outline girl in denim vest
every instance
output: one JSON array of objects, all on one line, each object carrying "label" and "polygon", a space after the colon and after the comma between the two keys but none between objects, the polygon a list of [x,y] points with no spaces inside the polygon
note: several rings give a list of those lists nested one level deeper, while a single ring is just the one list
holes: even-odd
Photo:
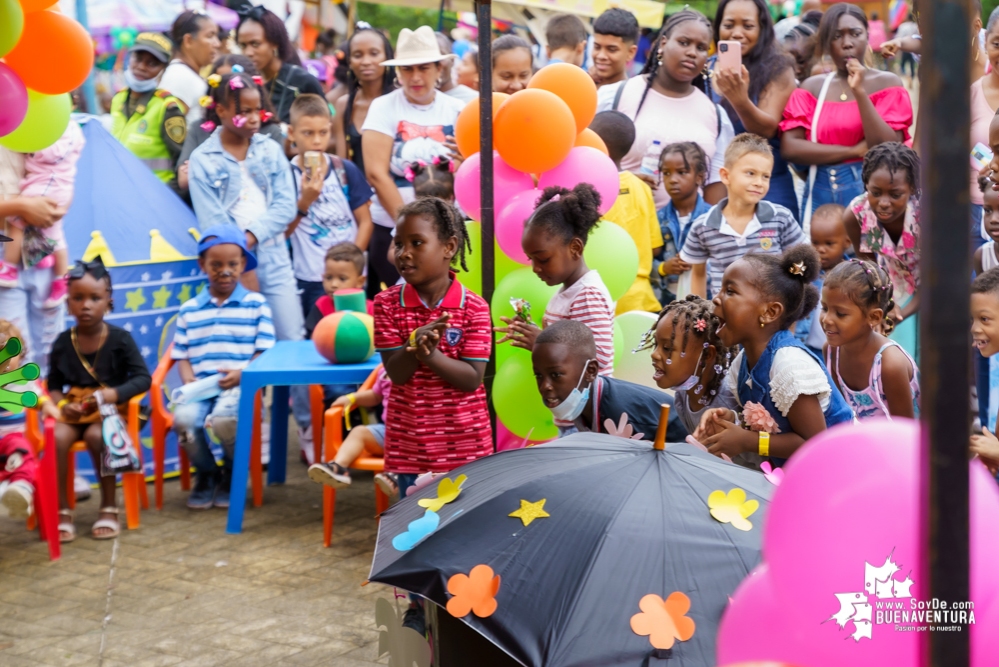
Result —
[{"label": "girl in denim vest", "polygon": [[756,253],[747,254],[726,268],[720,293],[714,299],[715,313],[723,322],[718,334],[729,349],[739,344],[743,348],[732,362],[727,381],[740,406],[737,411],[724,408],[710,410],[703,415],[695,437],[709,448],[709,452],[734,457],[741,454],[754,454],[771,459],[773,465],[780,465],[807,440],[828,427],[852,419],[852,411],[833,382],[821,358],[798,341],[789,330],[790,326],[815,308],[819,300],[817,290],[811,283],[818,276],[820,260],[811,245],[799,244],[779,256]]}]

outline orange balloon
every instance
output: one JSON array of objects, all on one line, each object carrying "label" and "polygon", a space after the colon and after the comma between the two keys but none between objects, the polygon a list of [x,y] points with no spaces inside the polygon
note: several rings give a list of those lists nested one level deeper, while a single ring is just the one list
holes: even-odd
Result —
[{"label": "orange balloon", "polygon": [[574,117],[577,134],[588,127],[596,112],[597,104],[597,91],[595,83],[586,71],[579,67],[566,63],[556,63],[542,68],[533,76],[528,84],[528,88],[542,89],[554,93],[568,105]]},{"label": "orange balloon", "polygon": [[[455,124],[455,140],[463,157],[467,158],[480,150],[480,128],[479,99],[475,98],[466,105],[459,115]],[[493,92],[492,95],[493,113],[494,118],[499,107],[511,95],[504,93]]]},{"label": "orange balloon", "polygon": [[25,14],[45,10],[51,7],[55,10],[54,4],[57,8],[58,3],[53,0],[19,0]]},{"label": "orange balloon", "polygon": [[94,46],[89,35],[78,22],[64,15],[48,11],[38,11],[25,15],[24,28],[18,44],[5,56],[6,64],[16,71],[27,88],[49,95],[63,94],[72,91],[84,82],[92,69],[94,58]]},{"label": "orange balloon", "polygon": [[494,116],[494,146],[505,162],[516,170],[529,173],[540,173],[550,170],[562,162],[573,147],[577,134],[572,113],[568,105],[553,93],[546,90],[528,88],[515,93],[499,107]]},{"label": "orange balloon", "polygon": [[600,136],[590,128],[586,128],[577,135],[574,146],[579,147],[586,146],[594,148],[609,156],[609,152],[604,142]]}]

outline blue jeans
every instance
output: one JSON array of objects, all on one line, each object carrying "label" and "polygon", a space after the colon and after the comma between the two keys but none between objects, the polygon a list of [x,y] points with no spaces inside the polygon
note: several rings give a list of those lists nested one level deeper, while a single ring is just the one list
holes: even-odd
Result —
[{"label": "blue jeans", "polygon": [[[813,190],[811,211],[813,212],[824,204],[833,203],[848,207],[851,201],[864,192],[864,185],[861,178],[862,162],[852,162],[832,165],[821,165],[817,167]],[[807,182],[803,198],[803,209],[807,206],[809,192]]]},{"label": "blue jeans", "polygon": [[205,425],[210,424],[213,432],[222,447],[224,466],[231,467],[234,447],[240,390],[236,387],[225,391],[214,399],[192,403],[174,405],[174,429],[178,435],[178,441],[185,449],[192,464],[198,473],[208,473],[217,471],[217,463],[208,443]]},{"label": "blue jeans", "polygon": [[322,282],[314,282],[297,279],[297,285],[300,292],[300,298],[303,315],[306,319],[317,300],[326,294]]},{"label": "blue jeans", "polygon": [[[261,292],[265,297],[272,312],[272,318],[277,341],[291,340],[295,341],[304,339],[304,320],[290,258],[284,239],[282,238],[271,244],[262,244],[257,250],[258,267],[257,272]],[[311,426],[311,415],[309,405],[309,386],[299,385],[290,387],[292,412],[299,427],[305,430]]]},{"label": "blue jeans", "polygon": [[53,275],[52,268],[22,268],[19,273],[18,286],[14,288],[0,288],[0,317],[11,321],[22,333],[25,338],[22,345],[27,351],[26,362],[34,362],[40,367],[41,377],[47,376],[49,355],[52,345],[60,333],[65,330],[65,305],[60,305],[55,308],[45,308],[44,303],[50,292]]},{"label": "blue jeans", "polygon": [[399,473],[397,476],[397,482],[400,496],[400,498],[405,498],[409,488],[413,486],[418,476],[417,474],[403,473]]},{"label": "blue jeans", "polygon": [[971,203],[971,248],[972,252],[983,245],[989,240],[982,228],[983,206]]}]

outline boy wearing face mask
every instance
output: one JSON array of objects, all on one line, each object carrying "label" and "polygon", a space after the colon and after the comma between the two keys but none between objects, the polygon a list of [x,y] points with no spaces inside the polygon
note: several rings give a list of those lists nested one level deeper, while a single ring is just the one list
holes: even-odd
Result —
[{"label": "boy wearing face mask", "polygon": [[171,58],[174,44],[161,33],[145,32],[139,34],[129,52],[129,63],[124,75],[127,88],[117,93],[111,102],[112,135],[150,168],[159,179],[173,188],[176,183],[176,164],[187,134],[186,114],[188,110],[186,105],[168,91],[158,88],[159,79]]},{"label": "boy wearing face mask", "polygon": [[[546,406],[552,411],[560,436],[578,432],[596,432],[653,441],[659,421],[661,403],[673,406],[673,398],[658,390],[607,376],[598,375],[595,339],[586,325],[574,320],[560,320],[546,327],[537,337],[532,352],[532,360],[539,391]],[[683,442],[688,434],[676,414],[676,410],[671,410],[667,433],[667,442]]]}]

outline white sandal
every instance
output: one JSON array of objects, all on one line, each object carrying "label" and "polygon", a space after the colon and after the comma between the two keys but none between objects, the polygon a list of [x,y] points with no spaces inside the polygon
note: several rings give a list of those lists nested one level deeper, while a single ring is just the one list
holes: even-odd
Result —
[{"label": "white sandal", "polygon": [[[116,518],[112,519],[106,518],[99,519],[93,524],[91,533],[93,538],[99,540],[103,540],[112,539],[119,536],[120,532],[120,523],[117,517],[119,510],[117,507],[105,507],[99,509],[99,514],[114,514]],[[98,535],[94,532],[100,529],[108,529],[113,532],[105,535]]]},{"label": "white sandal", "polygon": [[69,521],[60,521],[57,526],[57,530],[60,534],[65,533],[69,536],[64,538],[60,535],[60,543],[66,543],[71,542],[76,539],[76,530],[74,522],[73,524],[74,514],[71,510],[59,510],[58,514],[60,518],[64,517],[68,517]]}]

